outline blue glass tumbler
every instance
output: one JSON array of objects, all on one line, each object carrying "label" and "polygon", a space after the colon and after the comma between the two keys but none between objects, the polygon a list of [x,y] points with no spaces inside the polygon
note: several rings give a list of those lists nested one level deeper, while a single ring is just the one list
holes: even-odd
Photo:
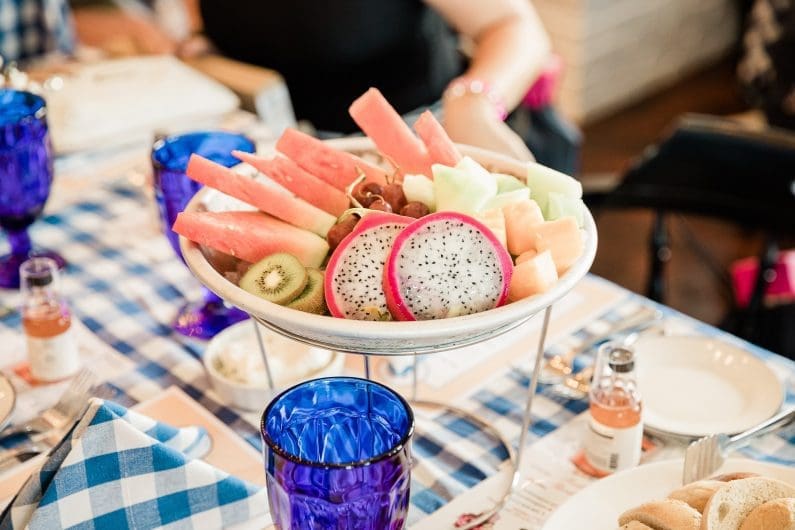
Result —
[{"label": "blue glass tumbler", "polygon": [[64,261],[58,253],[33,248],[27,229],[42,212],[49,195],[53,177],[52,149],[47,126],[45,101],[39,96],[27,92],[11,89],[0,89],[0,224],[8,236],[11,253],[0,258],[0,287],[18,288],[20,284],[19,267],[27,259],[34,256],[50,257],[55,260],[59,267],[63,267]]},{"label": "blue glass tumbler", "polygon": [[[234,149],[252,153],[256,150],[254,143],[244,135],[222,131],[202,131],[164,137],[156,140],[153,146],[152,155],[154,192],[165,234],[175,252],[182,259],[178,235],[171,228],[178,214],[184,210],[188,202],[202,186],[188,177],[185,173],[191,154],[198,154],[226,167],[231,167],[241,162],[231,154]],[[247,314],[236,308],[225,305],[219,297],[202,286],[202,301],[187,303],[179,312],[172,326],[174,330],[183,335],[203,339],[209,339],[228,326],[247,318]]]},{"label": "blue glass tumbler", "polygon": [[275,525],[281,530],[398,530],[404,527],[408,508],[411,464],[410,443],[414,428],[413,413],[407,402],[392,390],[376,382],[352,377],[329,377],[302,382],[278,395],[264,410],[261,426],[270,511]]}]

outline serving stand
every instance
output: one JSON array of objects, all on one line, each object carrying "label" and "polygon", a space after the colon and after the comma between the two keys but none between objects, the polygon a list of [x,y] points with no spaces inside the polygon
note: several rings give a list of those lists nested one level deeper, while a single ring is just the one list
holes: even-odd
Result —
[{"label": "serving stand", "polygon": [[[597,242],[596,224],[587,209],[584,213],[584,250],[581,256],[550,290],[545,293],[481,313],[440,320],[408,322],[380,322],[349,320],[305,313],[272,303],[246,292],[225,278],[210,262],[200,246],[184,238],[180,238],[182,253],[186,263],[199,281],[227,302],[245,311],[257,322],[275,332],[300,342],[325,349],[363,356],[364,378],[371,379],[371,357],[413,356],[413,363],[410,402],[413,406],[447,411],[464,419],[492,436],[505,447],[510,461],[511,481],[505,492],[492,508],[459,529],[474,528],[487,520],[504,506],[521,483],[522,452],[526,445],[532,417],[532,408],[553,304],[569,292],[587,273],[595,257]],[[418,364],[420,356],[473,345],[498,336],[525,324],[533,317],[543,313],[543,321],[537,346],[530,360],[533,368],[524,411],[520,438],[516,449],[490,422],[451,404],[421,399],[417,396]],[[469,146],[459,145],[461,153],[474,159],[491,171],[512,175],[524,180],[529,165],[492,152]],[[369,138],[345,138],[327,141],[335,148],[379,161],[376,149]],[[186,206],[186,211],[221,210],[229,207],[214,190],[204,188]],[[264,362],[269,373],[267,353],[257,330]]]}]

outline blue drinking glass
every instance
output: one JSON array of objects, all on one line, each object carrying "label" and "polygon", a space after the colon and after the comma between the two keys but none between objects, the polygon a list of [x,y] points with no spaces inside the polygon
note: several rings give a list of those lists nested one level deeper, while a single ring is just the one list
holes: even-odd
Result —
[{"label": "blue drinking glass", "polygon": [[[255,153],[255,143],[244,135],[222,131],[202,131],[158,138],[153,145],[152,155],[154,190],[165,234],[175,252],[182,259],[178,235],[171,229],[178,213],[183,211],[190,200],[202,186],[188,177],[185,173],[190,156],[195,153],[226,167],[231,167],[241,162],[231,154],[233,150]],[[202,301],[187,303],[179,312],[172,326],[174,330],[185,336],[208,339],[227,327],[248,317],[246,313],[236,308],[225,305],[219,297],[202,286]]]},{"label": "blue drinking glass", "polygon": [[307,529],[312,530],[398,530],[404,527],[408,508],[411,464],[410,443],[414,428],[413,413],[407,402],[393,391],[377,382],[351,377],[330,377],[303,382],[283,392],[269,404],[263,414],[261,426],[270,512],[276,526],[281,530]]},{"label": "blue drinking glass", "polygon": [[42,212],[49,195],[53,177],[52,150],[47,126],[45,101],[41,97],[31,93],[12,89],[0,89],[0,223],[8,237],[11,253],[0,258],[0,287],[18,288],[20,284],[19,267],[27,259],[34,256],[51,257],[61,269],[64,265],[63,257],[54,252],[33,248],[27,229]]}]

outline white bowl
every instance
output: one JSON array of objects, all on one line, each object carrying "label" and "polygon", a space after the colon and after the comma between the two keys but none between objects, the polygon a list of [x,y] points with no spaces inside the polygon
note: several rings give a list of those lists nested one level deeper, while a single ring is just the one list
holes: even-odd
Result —
[{"label": "white bowl", "polygon": [[[260,327],[260,329],[274,381],[275,389],[270,390],[264,372],[260,372],[256,381],[244,382],[239,378],[230,377],[219,370],[219,356],[229,358],[224,354],[225,350],[234,352],[242,357],[243,362],[235,368],[251,373],[250,367],[256,365],[263,369],[253,321],[243,321],[227,328],[214,337],[208,344],[203,357],[203,362],[213,388],[225,403],[238,408],[251,411],[259,411],[263,409],[275,391],[286,388],[304,380],[327,376],[342,375],[344,360],[344,354],[302,344]],[[248,356],[253,356],[249,362]]]},{"label": "white bowl", "polygon": [[[595,256],[597,245],[596,225],[587,209],[584,216],[584,252],[571,268],[561,277],[553,288],[544,293],[480,313],[439,320],[404,322],[389,321],[385,322],[350,320],[311,314],[274,304],[243,290],[216,271],[206,258],[199,245],[181,237],[180,241],[183,257],[194,275],[207,287],[229,303],[240,308],[274,331],[302,342],[339,351],[356,353],[395,354],[425,353],[448,350],[479,342],[491,338],[518,326],[568,293],[588,272]],[[492,171],[510,174],[524,180],[529,163],[524,163],[487,151],[469,146],[459,145],[462,154],[470,156]],[[346,138],[328,142],[336,148],[358,154],[371,154],[376,152],[370,138]],[[205,187],[188,204],[186,211],[222,209],[217,200],[208,200],[220,194]]]}]

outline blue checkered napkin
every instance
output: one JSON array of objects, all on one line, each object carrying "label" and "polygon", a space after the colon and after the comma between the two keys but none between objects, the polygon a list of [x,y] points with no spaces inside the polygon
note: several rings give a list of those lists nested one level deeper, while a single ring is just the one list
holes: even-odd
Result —
[{"label": "blue checkered napkin", "polygon": [[267,498],[265,490],[229,475],[191,456],[197,456],[208,447],[209,438],[202,428],[177,429],[131,412],[113,403],[92,398],[87,411],[75,427],[53,451],[44,466],[29,479],[0,519],[0,529],[109,528],[116,530],[123,528],[221,528],[247,521],[267,513]]}]

